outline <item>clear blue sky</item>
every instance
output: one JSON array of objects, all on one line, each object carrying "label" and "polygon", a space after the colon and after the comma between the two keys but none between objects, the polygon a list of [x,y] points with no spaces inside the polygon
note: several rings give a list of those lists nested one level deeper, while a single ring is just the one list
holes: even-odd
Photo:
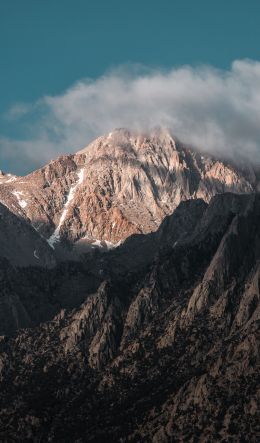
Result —
[{"label": "clear blue sky", "polygon": [[260,0],[254,0],[130,0],[0,0],[0,112],[15,102],[22,101],[31,101],[45,94],[57,94],[82,77],[95,77],[100,75],[111,66],[129,62],[139,62],[149,65],[170,66],[186,64],[209,63],[218,67],[228,67],[232,59],[245,58],[260,59],[260,33],[259,29],[260,11]]},{"label": "clear blue sky", "polygon": [[10,126],[4,116],[9,107],[18,102],[32,102],[44,95],[59,94],[78,80],[85,77],[96,78],[112,67],[128,63],[141,63],[151,67],[156,66],[168,68],[184,64],[195,65],[202,63],[207,63],[220,68],[228,68],[234,59],[249,58],[260,61],[260,33],[259,29],[260,9],[260,0],[130,0],[0,0],[0,135],[10,137],[10,132],[16,130],[14,125]]}]

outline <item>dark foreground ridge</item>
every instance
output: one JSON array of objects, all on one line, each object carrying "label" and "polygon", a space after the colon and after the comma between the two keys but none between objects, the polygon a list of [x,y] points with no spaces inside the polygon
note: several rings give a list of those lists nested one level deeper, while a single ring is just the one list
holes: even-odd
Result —
[{"label": "dark foreground ridge", "polygon": [[[86,255],[81,263],[62,263],[50,270],[39,267],[15,268],[4,258],[1,267],[1,295],[2,335],[0,346],[0,440],[4,442],[167,442],[258,442],[260,437],[259,410],[260,391],[259,386],[259,343],[260,305],[259,301],[260,259],[260,194],[245,195],[223,194],[214,197],[208,205],[201,200],[182,202],[172,216],[167,217],[157,232],[146,235],[133,235],[120,247],[109,252]],[[11,295],[16,302],[9,303]]]}]

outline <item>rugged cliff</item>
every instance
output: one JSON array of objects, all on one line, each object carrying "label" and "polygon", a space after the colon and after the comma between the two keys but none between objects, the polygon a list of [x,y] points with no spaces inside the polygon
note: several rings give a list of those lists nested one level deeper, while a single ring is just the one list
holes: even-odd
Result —
[{"label": "rugged cliff", "polygon": [[[156,232],[145,235],[134,235],[118,248],[103,254],[98,251],[86,255],[80,272],[85,275],[86,270],[96,278],[92,288],[85,279],[86,296],[81,300],[82,292],[68,285],[68,280],[64,280],[63,297],[76,297],[50,321],[2,338],[0,345],[1,391],[0,403],[1,441],[100,442],[216,442],[259,441],[259,345],[260,305],[259,301],[260,259],[260,194],[240,195],[228,194],[215,196],[207,205],[202,199],[182,202],[172,216],[168,217]],[[78,264],[67,262],[65,275],[75,275]],[[33,267],[21,272],[35,272]]]},{"label": "rugged cliff", "polygon": [[157,230],[165,216],[171,214],[181,201],[197,198],[209,202],[213,195],[224,192],[247,193],[259,190],[259,181],[258,172],[250,164],[243,168],[201,153],[180,143],[166,130],[155,130],[149,134],[136,134],[123,129],[118,129],[107,135],[99,138],[77,154],[60,157],[42,168],[24,177],[0,175],[0,201],[8,207],[12,212],[30,222],[57,252],[60,244],[67,245],[67,249],[80,252],[96,247],[110,248],[136,233],[147,233]]}]

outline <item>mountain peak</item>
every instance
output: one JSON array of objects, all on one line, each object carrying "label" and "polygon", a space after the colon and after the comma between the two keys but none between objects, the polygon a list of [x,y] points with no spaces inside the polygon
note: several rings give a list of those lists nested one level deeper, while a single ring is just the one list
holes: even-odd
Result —
[{"label": "mountain peak", "polygon": [[77,152],[77,154],[83,154],[87,153],[89,149],[93,148],[100,144],[114,146],[123,146],[129,144],[138,147],[144,143],[149,143],[155,145],[162,145],[162,146],[166,143],[171,143],[173,147],[175,144],[175,140],[170,130],[166,128],[156,127],[149,131],[142,131],[130,130],[126,128],[117,128],[110,132],[96,139],[84,148]]},{"label": "mountain peak", "polygon": [[88,249],[99,247],[111,248],[133,234],[148,233],[156,230],[164,218],[173,212],[182,200],[201,198],[207,202],[216,194],[225,192],[248,193],[257,189],[254,176],[227,163],[199,153],[177,141],[167,128],[155,128],[148,132],[131,131],[125,128],[118,128],[113,131],[96,139],[85,148],[74,155],[61,156],[44,167],[22,178],[5,175],[0,180],[0,201],[18,216],[30,221],[37,231],[58,251],[60,245],[70,245],[75,252],[79,245],[82,252],[82,245]]}]

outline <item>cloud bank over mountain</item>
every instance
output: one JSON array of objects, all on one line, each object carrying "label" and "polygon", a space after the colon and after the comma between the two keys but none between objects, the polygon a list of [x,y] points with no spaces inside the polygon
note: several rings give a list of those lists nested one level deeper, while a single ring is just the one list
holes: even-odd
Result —
[{"label": "cloud bank over mountain", "polygon": [[166,71],[162,70],[136,69],[124,67],[116,69],[95,80],[81,80],[61,95],[43,97],[33,104],[17,104],[10,109],[6,117],[11,125],[23,128],[20,132],[20,136],[15,138],[0,137],[0,165],[3,160],[7,160],[14,171],[21,172],[40,165],[62,153],[73,152],[83,147],[96,137],[117,127],[126,127],[134,130],[147,131],[155,126],[164,126],[171,129],[174,135],[186,143],[191,144],[202,150],[235,158],[243,157],[255,162],[260,162],[260,62],[248,60],[236,60],[228,71],[221,71],[208,66],[193,67],[185,66]]}]

